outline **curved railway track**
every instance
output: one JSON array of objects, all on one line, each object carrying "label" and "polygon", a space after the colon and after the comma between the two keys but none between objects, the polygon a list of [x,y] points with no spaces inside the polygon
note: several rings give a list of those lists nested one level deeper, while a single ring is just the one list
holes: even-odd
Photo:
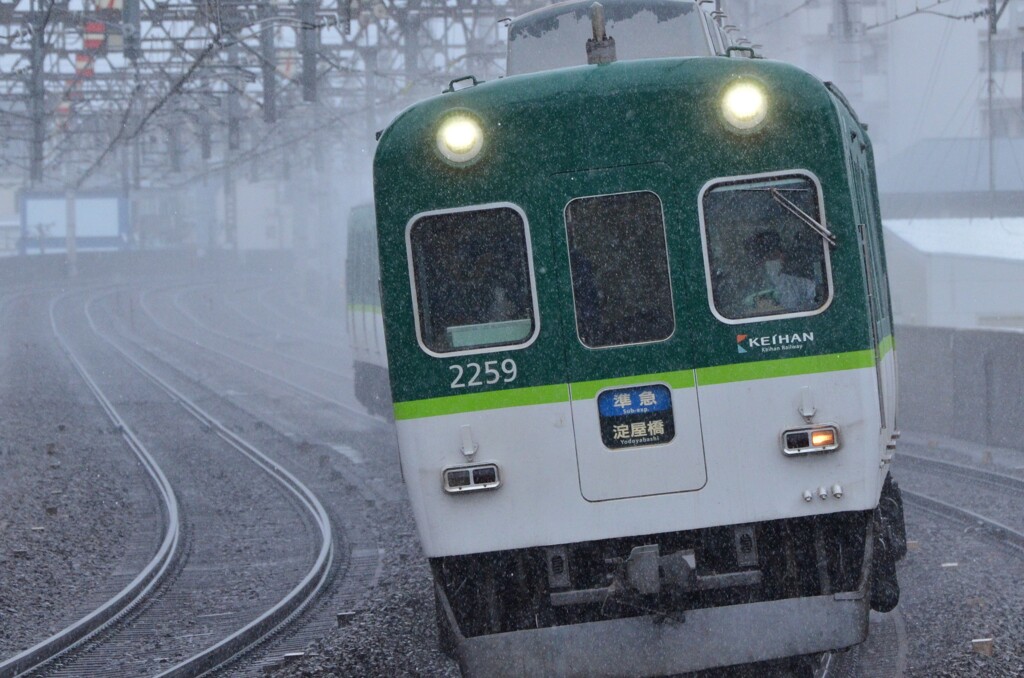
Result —
[{"label": "curved railway track", "polygon": [[[334,544],[331,522],[319,499],[291,473],[224,425],[196,403],[129,353],[113,338],[98,328],[91,309],[100,294],[93,294],[85,304],[85,315],[92,332],[136,370],[165,393],[205,430],[214,433],[223,443],[245,457],[291,497],[290,501],[301,508],[319,536],[314,563],[283,597],[241,627],[217,636],[216,641],[159,674],[167,676],[200,675],[228,663],[281,629],[307,606],[325,586],[332,571]],[[52,660],[59,657],[59,664],[74,667],[70,671],[89,670],[76,663],[79,654],[91,656],[86,663],[90,668],[106,662],[105,649],[115,647],[118,636],[131,636],[136,615],[127,614],[154,598],[184,599],[191,594],[173,591],[183,572],[167,577],[168,572],[187,569],[183,552],[182,522],[174,493],[162,472],[125,420],[106,396],[58,327],[55,310],[58,303],[71,295],[65,294],[53,299],[50,306],[51,324],[60,344],[115,424],[153,474],[162,479],[161,490],[168,498],[167,534],[157,555],[146,569],[120,594],[78,622],[0,665],[0,675],[18,675],[44,666],[59,673]],[[115,655],[113,665],[119,665]]]},{"label": "curved railway track", "polygon": [[[335,401],[303,386],[304,373],[290,375],[292,379],[278,377],[273,370],[289,369],[286,362],[266,360],[265,356],[228,354],[216,335],[208,335],[214,340],[210,346],[207,335],[174,325],[181,313],[168,304],[152,299],[139,314],[132,314],[122,299],[110,294],[96,304],[117,323],[125,341],[149,362],[181,375],[207,396],[216,398],[218,415],[232,430],[253,427],[259,437],[285,442],[295,453],[281,458],[300,473],[315,461],[319,470],[302,476],[330,501],[336,524],[344,525],[345,535],[340,556],[335,558],[339,574],[314,610],[290,630],[252,655],[253,662],[241,669],[245,675],[261,675],[262,669],[292,660],[336,626],[338,610],[358,611],[368,591],[374,587],[382,574],[384,553],[377,539],[376,530],[363,513],[365,507],[388,501],[368,478],[348,466],[335,467],[329,460],[339,452],[320,442],[308,443],[309,437],[348,440],[350,436],[379,435],[383,422],[346,406],[337,407]],[[373,427],[348,428],[354,414]],[[181,285],[153,287],[148,292],[172,292]],[[275,355],[274,348],[263,346],[260,352]],[[328,408],[310,407],[311,402],[327,403]]]},{"label": "curved railway track", "polygon": [[0,663],[0,676],[17,676],[37,668],[60,656],[87,641],[145,600],[163,580],[180,557],[181,519],[177,499],[168,479],[153,457],[99,387],[58,328],[54,309],[60,297],[56,297],[50,302],[49,313],[52,330],[59,344],[73,366],[141,463],[154,485],[162,503],[163,521],[163,533],[160,545],[153,557],[128,585],[92,612],[30,648]]},{"label": "curved railway track", "polygon": [[[172,296],[172,304],[176,311],[198,326],[203,327],[205,331],[237,344],[247,346],[256,350],[265,351],[269,350],[266,346],[214,328],[197,316],[186,304],[183,298],[188,294],[197,291],[197,288],[178,289]],[[312,369],[320,371],[342,380],[349,382],[353,382],[353,374],[342,372],[302,358],[275,351],[276,355],[290,362]],[[313,339],[302,339],[309,343],[328,347],[328,343]],[[232,311],[246,322],[252,323],[252,321],[233,309]],[[292,333],[293,338],[298,336]]]},{"label": "curved railway track", "polygon": [[109,337],[100,332],[91,311],[97,297],[91,297],[86,305],[86,315],[91,329],[105,340],[136,369],[169,395],[196,420],[286,488],[309,513],[319,531],[320,547],[313,565],[299,583],[271,608],[227,637],[160,674],[166,676],[200,675],[226,663],[271,635],[312,601],[327,582],[333,560],[334,544],[331,522],[321,502],[300,480],[272,459],[224,425],[196,403],[148,368]]},{"label": "curved railway track", "polygon": [[[975,511],[935,497],[908,490],[901,485],[904,498],[921,508],[948,518],[980,524],[1001,541],[1011,544],[1019,549],[1024,550],[1024,531],[1007,525],[1003,522],[981,514]],[[982,484],[998,490],[1010,490],[1016,492],[1024,500],[1024,481],[1005,474],[983,470],[951,462],[932,459],[900,451],[900,458],[913,461],[921,470],[936,472]]]},{"label": "curved railway track", "polygon": [[[146,290],[140,294],[140,306],[150,321],[164,333],[191,344],[231,362],[286,386],[293,391],[336,407],[361,420],[376,426],[383,426],[384,422],[347,403],[342,402],[335,398],[313,390],[292,379],[288,378],[255,363],[196,340],[173,328],[157,317],[156,313],[152,310],[149,299],[152,290]],[[210,331],[209,327],[193,316],[190,320],[206,331]],[[326,373],[324,368],[310,364],[305,366],[322,374]],[[254,349],[264,353],[273,353],[266,347],[253,344]],[[294,364],[301,364],[306,361],[297,361],[286,356],[284,358]],[[242,344],[246,343],[227,336],[229,340]],[[328,372],[329,376],[337,376]]]},{"label": "curved railway track", "polygon": [[[270,284],[261,285],[235,286],[229,291],[231,295],[228,306],[230,312],[254,328],[273,336],[276,342],[286,337],[290,340],[316,346],[336,354],[340,346],[344,346],[346,340],[343,334],[332,329],[323,337],[330,337],[330,340],[313,336],[308,331],[304,333],[295,329],[298,321],[284,318],[279,312],[258,301],[264,315],[270,314],[283,319],[287,329],[283,329],[280,324],[275,324],[271,330],[263,320],[254,316],[252,310],[246,311],[239,306],[246,300],[245,293],[260,290],[266,291]],[[196,286],[177,295],[183,303],[186,296],[209,293],[209,286]],[[352,374],[338,373],[341,377],[348,381],[353,379]],[[249,299],[261,299],[262,293],[249,294]],[[327,321],[321,318],[319,325],[326,327]],[[228,299],[225,293],[223,298]]]}]

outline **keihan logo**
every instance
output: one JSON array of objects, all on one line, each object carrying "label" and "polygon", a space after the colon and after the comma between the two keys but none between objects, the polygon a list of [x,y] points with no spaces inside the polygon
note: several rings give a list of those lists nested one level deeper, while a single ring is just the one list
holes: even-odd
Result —
[{"label": "keihan logo", "polygon": [[799,350],[806,344],[815,341],[813,332],[801,332],[803,333],[777,334],[762,336],[752,336],[745,334],[736,335],[737,349],[740,354],[748,353],[750,349],[759,349],[761,353],[769,352]]}]

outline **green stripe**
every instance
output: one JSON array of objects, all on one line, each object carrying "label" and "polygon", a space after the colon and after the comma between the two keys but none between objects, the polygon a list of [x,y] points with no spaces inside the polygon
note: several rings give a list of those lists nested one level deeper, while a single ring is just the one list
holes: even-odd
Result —
[{"label": "green stripe", "polygon": [[493,409],[564,402],[568,401],[568,387],[564,384],[464,394],[396,403],[394,404],[395,420],[403,420]]},{"label": "green stripe", "polygon": [[890,352],[894,350],[894,337],[890,334],[885,337],[879,344],[879,353],[880,357],[884,357],[886,355]]},{"label": "green stripe", "polygon": [[862,350],[836,354],[754,362],[697,369],[697,383],[701,386],[743,381],[864,368],[874,366],[873,350]]},{"label": "green stripe", "polygon": [[[566,384],[553,385],[464,394],[394,403],[395,420],[404,420],[494,409],[565,402],[569,401],[569,390]],[[874,366],[872,349],[836,354],[752,362],[697,369],[696,382],[702,386],[752,380],[866,368]],[[576,383],[572,384],[572,400],[592,399],[603,389],[614,386],[656,382],[664,382],[677,389],[694,387],[695,383],[692,369]]]},{"label": "green stripe", "polygon": [[379,305],[361,304],[349,304],[347,309],[351,312],[363,312],[381,314],[381,308]]},{"label": "green stripe", "polygon": [[612,379],[571,383],[572,400],[592,399],[602,390],[610,387],[641,384],[655,382],[663,382],[676,389],[695,387],[693,370],[657,373],[616,378]]}]

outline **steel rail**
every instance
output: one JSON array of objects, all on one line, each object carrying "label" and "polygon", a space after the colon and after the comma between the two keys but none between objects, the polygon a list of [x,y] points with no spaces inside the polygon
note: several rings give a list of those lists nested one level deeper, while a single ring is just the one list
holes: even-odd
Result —
[{"label": "steel rail", "polygon": [[957,463],[929,458],[911,454],[901,450],[898,458],[912,460],[916,465],[928,470],[937,470],[948,471],[961,476],[998,486],[1024,492],[1024,480],[1006,474],[983,470]]},{"label": "steel rail", "polygon": [[37,668],[85,642],[146,599],[163,580],[170,569],[182,556],[179,546],[181,542],[181,520],[177,500],[172,486],[155,460],[97,385],[58,328],[55,316],[55,306],[71,294],[66,293],[52,299],[49,306],[51,328],[65,354],[139,460],[154,484],[162,501],[162,512],[164,516],[164,535],[156,554],[130,583],[94,611],[34,646],[0,663],[0,676],[18,676]]},{"label": "steel rail", "polygon": [[94,296],[86,304],[86,316],[91,328],[140,372],[168,394],[184,409],[206,427],[277,480],[296,497],[311,514],[320,532],[321,546],[314,565],[296,586],[270,609],[225,639],[157,675],[171,677],[202,675],[224,665],[268,638],[302,611],[317,597],[328,581],[334,558],[334,541],[330,518],[316,495],[289,471],[236,434],[214,417],[135,358],[114,340],[99,330],[92,315],[92,307],[98,297]]},{"label": "steel rail", "polygon": [[1024,550],[1024,533],[1007,526],[999,522],[964,508],[956,506],[932,497],[907,490],[901,487],[901,492],[904,499],[921,508],[942,516],[959,520],[977,522],[985,526],[988,530],[1019,549]]},{"label": "steel rail", "polygon": [[[339,348],[342,334],[337,335],[338,341],[331,342],[305,335],[293,330],[282,330],[274,328],[275,337],[286,336],[292,339],[310,344],[318,345],[335,351]],[[269,329],[265,324],[250,314],[242,311],[233,303],[232,311],[249,324],[262,330]],[[230,292],[235,295],[245,292],[251,292],[258,289],[266,290],[273,286],[269,284],[264,284],[242,288],[235,288]],[[350,381],[355,378],[351,375],[331,370],[331,373]],[[256,297],[258,303],[271,313],[276,313],[273,309],[269,309],[258,300],[262,293],[258,293]],[[210,287],[208,286],[196,286],[191,291],[196,291]],[[290,325],[295,325],[294,321],[284,320]]]},{"label": "steel rail", "polygon": [[[181,297],[186,294],[204,288],[199,286],[178,290],[173,296],[172,303],[175,309],[198,326],[213,334],[224,338],[235,343],[250,347],[260,351],[268,351],[267,347],[258,344],[238,337],[214,328],[200,319],[188,308],[184,304]],[[350,382],[354,380],[353,376],[314,363],[303,359],[281,353],[275,353],[278,357]],[[239,313],[244,320],[249,320]]]},{"label": "steel rail", "polygon": [[[293,326],[300,322],[297,318],[288,316],[281,311],[266,299],[267,295],[274,288],[268,284],[263,291],[257,293],[256,297],[257,303],[269,312]],[[313,320],[320,324],[323,324],[323,328],[331,334],[340,338],[345,334],[336,327],[331,327],[329,322],[322,318],[317,318],[308,312],[302,311],[302,315],[308,320]]]},{"label": "steel rail", "polygon": [[171,328],[156,318],[146,300],[152,290],[146,290],[140,296],[140,304],[143,310],[158,328],[167,333],[204,350],[217,355],[278,382],[286,385],[294,390],[307,396],[335,406],[366,421],[378,426],[384,425],[381,420],[342,402],[311,390],[291,380],[273,373],[261,367],[230,354],[203,344]]},{"label": "steel rail", "polygon": [[[1024,533],[980,514],[929,496],[907,490],[901,486],[902,495],[920,507],[941,515],[967,521],[974,521],[986,526],[989,530],[1020,549],[1024,550]],[[899,458],[912,460],[923,469],[944,471],[999,487],[1024,492],[1024,481],[1008,475],[978,469],[952,462],[936,460],[902,452]]]}]

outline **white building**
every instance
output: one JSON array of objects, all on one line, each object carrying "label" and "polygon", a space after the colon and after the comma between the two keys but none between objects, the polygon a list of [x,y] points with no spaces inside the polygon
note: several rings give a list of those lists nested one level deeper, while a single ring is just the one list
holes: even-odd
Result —
[{"label": "white building", "polygon": [[897,324],[963,328],[993,327],[1024,330],[1024,218],[940,219],[894,220],[885,222],[885,241],[894,315]]},{"label": "white building", "polygon": [[[982,138],[988,135],[986,54],[987,18],[959,19],[985,10],[989,4],[975,0],[953,0],[922,2],[912,0],[722,0],[731,20],[755,43],[761,44],[766,57],[792,62],[824,79],[836,82],[870,126],[878,163],[884,166],[890,158],[922,140],[936,138]],[[1021,96],[1021,68],[1024,51],[1024,0],[1009,0],[994,37],[994,88],[992,126],[996,139],[1024,137],[1024,115]]]}]

